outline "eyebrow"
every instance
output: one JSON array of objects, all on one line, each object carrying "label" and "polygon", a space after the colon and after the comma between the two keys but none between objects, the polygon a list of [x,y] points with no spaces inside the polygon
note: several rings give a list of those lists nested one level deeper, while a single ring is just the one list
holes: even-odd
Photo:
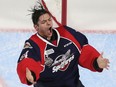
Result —
[{"label": "eyebrow", "polygon": [[45,21],[51,19],[51,15],[49,18],[45,20],[41,20],[39,19],[40,22]]}]

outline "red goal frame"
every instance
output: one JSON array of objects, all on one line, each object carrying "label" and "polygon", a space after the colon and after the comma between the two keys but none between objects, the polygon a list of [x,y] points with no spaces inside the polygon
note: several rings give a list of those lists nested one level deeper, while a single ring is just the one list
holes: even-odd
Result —
[{"label": "red goal frame", "polygon": [[62,25],[67,25],[67,0],[62,0],[62,8],[61,21]]}]

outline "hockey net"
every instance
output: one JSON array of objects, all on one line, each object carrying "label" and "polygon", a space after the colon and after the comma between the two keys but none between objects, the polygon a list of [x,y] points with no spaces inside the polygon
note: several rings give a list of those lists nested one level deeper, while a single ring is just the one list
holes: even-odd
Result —
[{"label": "hockey net", "polygon": [[[54,27],[59,26],[57,22],[61,23],[61,13],[62,13],[61,11],[62,11],[62,0],[43,0],[45,2],[45,4],[49,11],[55,19],[53,19]],[[55,21],[55,20],[57,20]],[[57,22],[56,22],[57,21]]]}]

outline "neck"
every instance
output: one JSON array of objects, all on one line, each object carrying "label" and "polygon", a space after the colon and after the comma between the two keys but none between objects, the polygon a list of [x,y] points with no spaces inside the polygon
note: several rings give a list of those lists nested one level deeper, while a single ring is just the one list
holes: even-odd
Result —
[{"label": "neck", "polygon": [[46,39],[50,41],[51,39],[51,37],[47,37]]}]

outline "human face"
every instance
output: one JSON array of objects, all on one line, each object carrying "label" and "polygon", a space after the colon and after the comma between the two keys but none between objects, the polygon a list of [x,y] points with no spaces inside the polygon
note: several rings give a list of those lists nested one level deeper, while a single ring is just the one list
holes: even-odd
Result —
[{"label": "human face", "polygon": [[52,33],[52,28],[53,24],[51,16],[47,13],[42,15],[39,17],[39,19],[37,25],[34,25],[35,28],[38,33],[43,37],[49,40],[50,40],[53,32]]}]

